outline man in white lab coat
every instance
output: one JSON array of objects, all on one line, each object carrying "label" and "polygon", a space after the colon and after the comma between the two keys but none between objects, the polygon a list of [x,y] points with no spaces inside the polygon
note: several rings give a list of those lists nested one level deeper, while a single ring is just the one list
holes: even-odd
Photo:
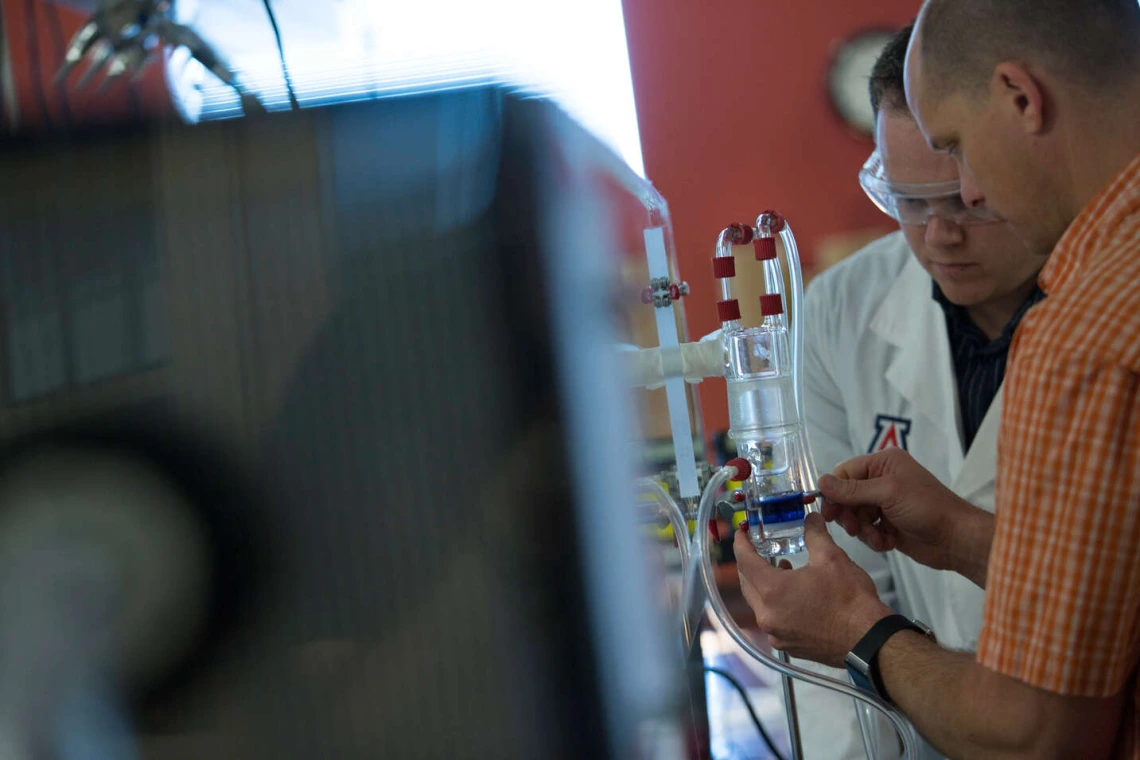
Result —
[{"label": "man in white lab coat", "polygon": [[[880,239],[817,277],[808,289],[805,306],[804,406],[811,445],[821,474],[855,456],[893,446],[901,447],[960,496],[987,510],[993,511],[997,434],[1007,350],[1018,320],[1042,297],[1035,280],[1043,260],[1033,255],[1005,224],[962,204],[954,160],[930,150],[906,106],[903,78],[909,27],[891,40],[875,66],[870,85],[876,116],[877,151],[859,177],[872,200],[900,223],[900,231]],[[982,618],[983,590],[958,574],[926,568],[898,552],[878,555],[834,527],[835,540],[874,578],[882,599],[906,616],[926,622],[947,648],[976,649]],[[815,688],[798,688],[806,760],[864,756],[850,700]],[[878,751],[881,757],[897,756],[890,739]],[[940,757],[927,746],[925,757]]]}]

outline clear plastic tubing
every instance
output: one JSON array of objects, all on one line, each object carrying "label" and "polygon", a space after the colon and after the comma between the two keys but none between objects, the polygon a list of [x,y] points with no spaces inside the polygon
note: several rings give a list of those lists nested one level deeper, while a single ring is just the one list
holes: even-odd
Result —
[{"label": "clear plastic tubing", "polygon": [[[903,744],[903,760],[917,760],[917,743],[909,723],[884,701],[845,682],[803,669],[772,656],[757,647],[743,632],[729,613],[717,588],[709,548],[708,531],[697,529],[693,537],[696,565],[713,613],[730,636],[748,655],[782,675],[841,693],[878,710],[892,723]],[[701,499],[696,525],[706,525],[712,516],[716,495],[726,482],[738,476],[735,467],[728,466],[720,469],[709,482]]]},{"label": "clear plastic tubing", "polygon": [[[791,227],[786,221],[779,233],[789,262],[792,320],[791,330],[793,359],[793,376],[798,379],[795,385],[795,402],[798,418],[801,422],[801,466],[804,470],[801,474],[801,482],[805,491],[816,490],[816,466],[806,432],[802,387],[803,377],[804,330],[803,325],[803,306],[804,292],[802,270],[798,249]],[[808,511],[818,510],[818,503],[807,507]]]},{"label": "clear plastic tubing", "polygon": [[684,651],[690,652],[699,626],[700,615],[703,611],[703,604],[698,605],[695,596],[699,586],[696,580],[696,574],[691,562],[691,541],[688,534],[688,526],[684,511],[661,484],[651,478],[643,478],[639,485],[653,492],[662,510],[667,516],[672,527],[680,554],[682,586],[678,612],[682,623]]},{"label": "clear plastic tubing", "polygon": [[682,577],[686,577],[690,566],[690,557],[688,529],[687,522],[683,510],[661,484],[652,478],[645,478],[638,482],[640,486],[653,492],[662,511],[668,519],[672,527],[680,555]]},{"label": "clear plastic tubing", "polygon": [[[732,258],[732,230],[729,228],[722,231],[718,237],[715,254],[716,258]],[[730,278],[720,278],[721,292],[722,300],[730,300],[732,297],[730,283]]]},{"label": "clear plastic tubing", "polygon": [[[717,240],[715,257],[719,259],[733,259],[732,247],[737,241],[738,230],[728,227],[720,233]],[[727,302],[733,300],[731,284],[731,277],[719,277],[721,292],[721,302]],[[730,320],[722,323],[722,330],[726,332],[740,328],[739,320]]]}]

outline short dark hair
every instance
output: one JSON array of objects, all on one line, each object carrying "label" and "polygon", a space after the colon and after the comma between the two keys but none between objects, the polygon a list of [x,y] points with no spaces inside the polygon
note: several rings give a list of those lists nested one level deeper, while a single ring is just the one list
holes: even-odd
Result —
[{"label": "short dark hair", "polygon": [[995,66],[1002,62],[1018,60],[1037,63],[1056,76],[1093,91],[1103,90],[1140,74],[1140,4],[1135,0],[927,0],[922,12],[920,38],[923,67],[928,83],[936,92],[979,91],[988,84]]},{"label": "short dark hair", "polygon": [[894,112],[905,112],[909,115],[904,82],[906,55],[915,26],[912,22],[892,36],[881,52],[872,69],[869,82],[869,91],[871,104],[876,121],[882,108]]}]

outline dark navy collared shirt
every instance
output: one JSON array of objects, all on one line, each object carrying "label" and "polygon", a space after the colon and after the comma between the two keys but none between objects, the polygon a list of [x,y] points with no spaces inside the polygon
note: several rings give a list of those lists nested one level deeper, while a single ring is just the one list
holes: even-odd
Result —
[{"label": "dark navy collared shirt", "polygon": [[933,296],[945,313],[950,347],[956,379],[962,426],[963,449],[968,450],[1004,378],[1010,344],[1017,326],[1029,309],[1045,297],[1045,293],[1036,287],[995,340],[991,341],[971,320],[965,307],[954,304],[947,299],[937,284],[933,282]]}]

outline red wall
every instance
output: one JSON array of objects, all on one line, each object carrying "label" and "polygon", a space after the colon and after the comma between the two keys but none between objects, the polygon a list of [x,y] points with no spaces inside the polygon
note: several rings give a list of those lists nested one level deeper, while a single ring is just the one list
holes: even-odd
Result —
[{"label": "red wall", "polygon": [[[863,195],[855,178],[873,145],[849,132],[831,109],[825,86],[832,46],[848,36],[871,27],[900,27],[917,13],[917,0],[623,0],[639,123],[647,174],[668,201],[672,214],[682,276],[693,286],[686,310],[693,338],[718,328],[710,261],[718,231],[733,221],[752,221],[765,207],[781,210],[792,224],[804,259],[810,258],[822,237],[884,225],[880,214]],[[728,427],[723,381],[702,384],[703,417],[710,432]]]}]

